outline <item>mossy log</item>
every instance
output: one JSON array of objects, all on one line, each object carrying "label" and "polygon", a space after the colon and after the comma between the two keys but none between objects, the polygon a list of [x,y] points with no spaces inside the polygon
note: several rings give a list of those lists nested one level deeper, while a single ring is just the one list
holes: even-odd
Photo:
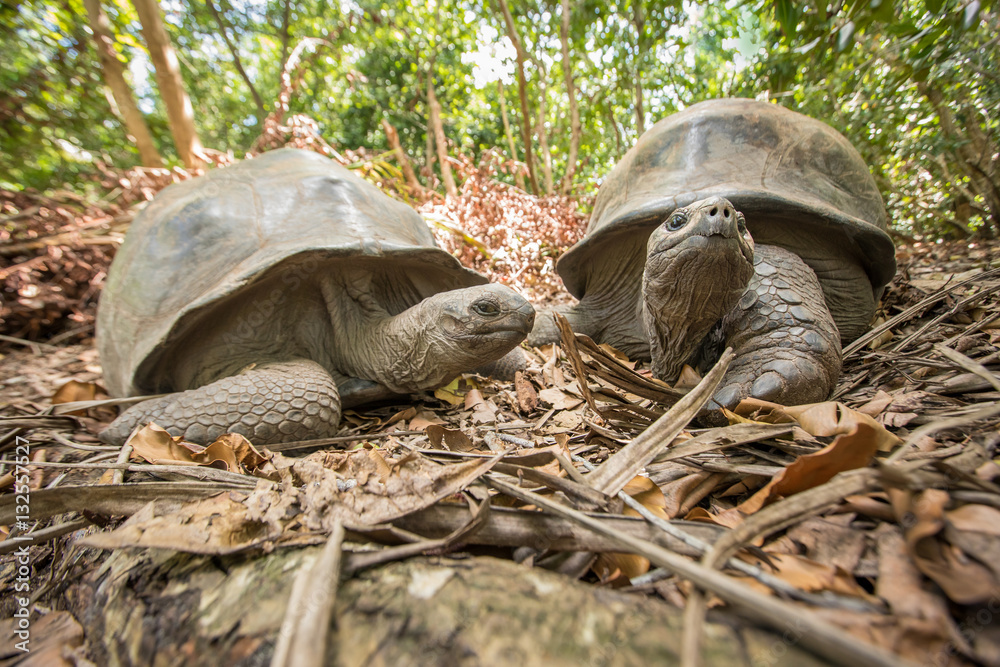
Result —
[{"label": "mossy log", "polygon": [[[341,582],[327,638],[327,665],[518,665],[677,665],[683,625],[681,611],[657,599],[593,586],[547,571],[489,557],[449,558],[415,558],[361,572]],[[296,573],[315,562],[322,547],[281,550],[257,557],[203,557],[162,550],[121,550],[66,591],[70,608],[83,625],[91,659],[100,664],[141,665],[267,665],[270,661]],[[790,641],[721,612],[711,616],[702,639],[704,665],[823,665]]]}]

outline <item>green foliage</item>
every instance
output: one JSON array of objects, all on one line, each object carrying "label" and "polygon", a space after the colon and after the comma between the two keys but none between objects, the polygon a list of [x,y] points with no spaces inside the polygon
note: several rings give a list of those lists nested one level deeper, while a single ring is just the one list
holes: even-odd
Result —
[{"label": "green foliage", "polygon": [[[775,45],[748,70],[747,85],[757,82],[782,103],[824,120],[843,132],[868,160],[886,198],[888,210],[895,224],[902,232],[935,236],[965,228],[1000,231],[1000,210],[996,210],[997,160],[988,160],[1000,150],[996,109],[1000,107],[1000,80],[995,73],[999,64],[996,43],[997,16],[989,12],[993,3],[963,0],[853,0],[820,13],[813,6],[795,13],[774,0],[775,25],[770,35]],[[756,11],[763,9],[761,4],[748,3]],[[986,155],[986,159],[972,158],[970,154]],[[977,180],[976,173],[991,175]],[[931,99],[940,94],[939,105]]]},{"label": "green foliage", "polygon": [[[969,171],[996,166],[970,164],[970,144],[997,151],[1000,86],[993,0],[849,0],[837,3],[803,3],[796,0],[735,0],[726,3],[636,0],[570,2],[569,46],[582,129],[576,182],[578,193],[591,190],[647,127],[676,110],[705,99],[732,95],[769,98],[833,124],[858,147],[876,175],[897,225],[906,232],[934,234],[947,230],[946,219],[985,229],[992,211],[988,185]],[[367,147],[378,153],[389,148],[380,123],[385,118],[397,128],[402,144],[417,166],[424,164],[428,130],[427,81],[432,79],[451,147],[474,158],[493,147],[509,154],[501,117],[497,79],[502,79],[517,157],[523,159],[520,112],[506,28],[496,0],[210,0],[163,4],[165,23],[179,59],[203,145],[242,154],[260,135],[262,118],[276,108],[285,61],[303,38],[318,40],[301,54],[287,115],[302,113],[314,117],[325,140],[341,148]],[[91,173],[96,156],[121,167],[135,163],[137,157],[107,99],[81,0],[66,0],[60,5],[30,2],[4,6],[0,42],[7,66],[0,72],[0,187],[55,187]],[[555,183],[566,173],[571,130],[560,42],[562,7],[558,0],[511,0],[510,7],[527,56],[525,91],[537,164],[545,138]],[[122,58],[137,76],[132,85],[165,157],[173,160],[171,140],[137,22],[124,0],[105,0]]]},{"label": "green foliage", "polygon": [[23,187],[54,188],[66,183],[75,188],[81,175],[93,172],[93,159],[101,159],[126,166],[137,161],[137,153],[127,140],[119,121],[112,114],[101,76],[92,36],[84,23],[85,12],[81,0],[68,0],[62,3],[23,2],[13,6],[5,4],[0,22],[0,50],[4,55],[4,65],[0,70],[0,187],[15,189]]}]

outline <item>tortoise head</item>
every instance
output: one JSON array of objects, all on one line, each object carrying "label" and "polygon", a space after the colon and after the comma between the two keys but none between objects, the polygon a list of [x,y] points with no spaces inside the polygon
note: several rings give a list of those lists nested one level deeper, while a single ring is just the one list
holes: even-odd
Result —
[{"label": "tortoise head", "polygon": [[[736,267],[746,264],[752,266],[754,242],[747,228],[745,218],[728,199],[720,197],[710,197],[673,211],[651,234],[647,243],[647,270],[656,280],[659,274],[678,270],[680,266],[674,266],[681,258],[687,256],[687,261],[705,263],[706,269],[717,261],[730,262]],[[750,273],[745,271],[744,288]],[[713,283],[720,276],[713,276]]]},{"label": "tortoise head", "polygon": [[534,309],[528,301],[506,286],[487,284],[442,292],[430,296],[400,315],[398,330],[405,332],[400,337],[409,348],[397,357],[390,371],[392,378],[381,381],[390,387],[411,391],[437,387],[458,375],[498,360],[524,340],[534,324]]},{"label": "tortoise head", "polygon": [[534,309],[528,301],[507,286],[493,284],[486,284],[440,293],[426,299],[425,304],[432,306],[437,314],[436,328],[441,336],[458,350],[462,350],[478,362],[494,354],[499,358],[522,341],[531,330],[534,320]]},{"label": "tortoise head", "polygon": [[754,241],[747,228],[744,216],[724,197],[711,197],[675,210],[650,235],[647,245],[647,257],[642,282],[643,320],[650,338],[654,372],[658,377],[673,379],[695,351],[694,347],[722,317],[733,309],[747,288],[753,273]]}]

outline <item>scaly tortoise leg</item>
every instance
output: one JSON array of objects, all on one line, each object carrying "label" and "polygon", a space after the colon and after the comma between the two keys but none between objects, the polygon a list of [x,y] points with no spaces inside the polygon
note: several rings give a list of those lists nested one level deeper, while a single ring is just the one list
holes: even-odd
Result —
[{"label": "scaly tortoise leg", "polygon": [[731,408],[744,398],[753,397],[786,405],[803,404],[825,400],[830,395],[840,375],[842,361],[839,332],[826,305],[820,284],[814,272],[794,253],[775,246],[762,245],[755,250],[755,274],[739,304],[722,322],[727,345],[734,348],[735,358],[714,398],[720,405]]},{"label": "scaly tortoise leg", "polygon": [[187,441],[207,445],[226,432],[240,433],[253,443],[262,445],[333,436],[337,431],[341,413],[340,397],[333,377],[316,362],[301,360],[255,366],[237,375],[223,378],[204,386],[139,403],[122,413],[100,436],[103,442],[121,445],[136,426],[153,422]]}]

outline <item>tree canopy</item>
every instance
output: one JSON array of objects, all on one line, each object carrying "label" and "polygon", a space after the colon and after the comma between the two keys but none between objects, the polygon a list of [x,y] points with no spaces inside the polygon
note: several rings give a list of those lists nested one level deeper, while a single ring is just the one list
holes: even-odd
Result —
[{"label": "tree canopy", "polygon": [[[389,125],[425,187],[445,190],[441,155],[477,158],[493,148],[526,166],[522,173],[501,175],[538,194],[589,194],[644,130],[668,114],[705,99],[734,95],[770,100],[823,120],[845,134],[867,160],[885,198],[897,232],[928,237],[1000,233],[1000,118],[1000,20],[991,0],[851,0],[835,3],[782,0],[730,0],[724,3],[572,0],[197,0],[187,3],[163,1],[157,6],[176,58],[201,146],[239,156],[255,147],[270,114],[313,118],[319,135],[339,150],[363,147],[376,155],[392,150]],[[140,163],[140,154],[103,72],[91,9],[84,0],[28,1],[0,7],[0,47],[5,55],[0,92],[0,188],[82,189],[102,164],[123,167]],[[157,149],[168,164],[182,164],[147,38],[136,9],[151,1],[101,0],[113,48]]]}]

